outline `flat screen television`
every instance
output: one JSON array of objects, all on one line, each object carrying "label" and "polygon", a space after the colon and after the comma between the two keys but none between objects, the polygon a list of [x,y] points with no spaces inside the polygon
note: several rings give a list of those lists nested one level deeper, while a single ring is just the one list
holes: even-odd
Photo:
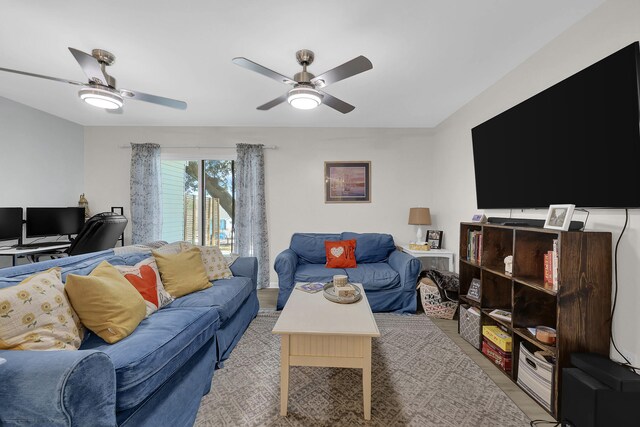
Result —
[{"label": "flat screen television", "polygon": [[84,224],[85,218],[85,208],[77,207],[26,207],[26,237],[30,238],[35,237],[66,235],[78,234]]},{"label": "flat screen television", "polygon": [[22,236],[23,220],[23,208],[10,208],[4,207],[0,209],[0,241],[5,240],[21,240]]},{"label": "flat screen television", "polygon": [[630,45],[472,129],[473,149],[478,209],[514,208],[545,208],[552,204],[574,204],[579,207],[622,208],[640,208],[640,134],[639,79],[640,59],[639,42]]}]

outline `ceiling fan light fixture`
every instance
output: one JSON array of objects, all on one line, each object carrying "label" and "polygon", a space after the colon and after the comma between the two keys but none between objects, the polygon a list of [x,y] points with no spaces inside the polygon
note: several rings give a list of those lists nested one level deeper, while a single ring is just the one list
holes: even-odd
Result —
[{"label": "ceiling fan light fixture", "polygon": [[307,110],[315,108],[321,104],[323,96],[320,92],[310,87],[297,87],[290,90],[288,94],[287,100],[289,104],[295,108],[300,109]]},{"label": "ceiling fan light fixture", "polygon": [[78,94],[81,99],[88,104],[98,108],[113,110],[121,108],[123,105],[123,99],[121,95],[114,91],[106,89],[94,87],[89,88],[84,88],[80,90]]}]

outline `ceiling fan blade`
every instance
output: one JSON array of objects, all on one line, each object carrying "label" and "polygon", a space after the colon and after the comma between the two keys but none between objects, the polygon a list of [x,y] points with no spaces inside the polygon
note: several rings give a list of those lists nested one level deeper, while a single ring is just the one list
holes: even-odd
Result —
[{"label": "ceiling fan blade", "polygon": [[323,91],[319,91],[323,96],[322,103],[344,114],[349,113],[356,108],[352,105],[347,103]]},{"label": "ceiling fan blade", "polygon": [[330,84],[335,83],[363,72],[372,69],[373,67],[372,63],[365,56],[359,56],[351,60],[314,78],[310,81],[318,88],[324,87]]},{"label": "ceiling fan blade", "polygon": [[86,86],[86,84],[80,82],[69,80],[48,76],[32,73],[21,71],[10,69],[0,67],[0,71],[2,71],[19,74],[34,77],[55,81],[77,85],[82,86]]},{"label": "ceiling fan blade", "polygon": [[125,89],[120,89],[119,91],[122,96],[126,98],[131,99],[148,102],[172,108],[183,110],[187,110],[187,104],[186,102],[168,98],[144,93],[136,91]]},{"label": "ceiling fan blade", "polygon": [[291,79],[281,74],[267,68],[261,65],[247,59],[243,57],[237,57],[233,58],[232,62],[242,67],[258,73],[284,84],[294,85],[297,83]]},{"label": "ceiling fan blade", "polygon": [[259,110],[265,111],[270,109],[282,103],[287,101],[288,96],[289,95],[285,93],[285,94],[266,103],[256,108]]},{"label": "ceiling fan blade", "polygon": [[83,71],[88,78],[90,82],[96,83],[105,86],[109,86],[108,82],[109,80],[103,71],[100,64],[96,58],[82,51],[70,47],[68,48],[83,70]]}]

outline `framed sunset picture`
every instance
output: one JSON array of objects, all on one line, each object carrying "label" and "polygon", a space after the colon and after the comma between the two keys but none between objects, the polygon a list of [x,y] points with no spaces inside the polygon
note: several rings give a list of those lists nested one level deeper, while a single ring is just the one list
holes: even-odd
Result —
[{"label": "framed sunset picture", "polygon": [[371,202],[371,182],[370,178],[371,168],[371,161],[327,161],[325,164],[325,203],[366,203]]}]

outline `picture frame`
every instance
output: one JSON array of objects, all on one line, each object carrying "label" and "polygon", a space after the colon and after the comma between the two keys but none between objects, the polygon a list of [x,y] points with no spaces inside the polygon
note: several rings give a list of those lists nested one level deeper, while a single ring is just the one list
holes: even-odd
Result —
[{"label": "picture frame", "polygon": [[443,231],[437,230],[428,230],[427,233],[427,242],[429,245],[431,249],[442,249],[442,243]]},{"label": "picture frame", "polygon": [[571,204],[559,204],[555,205],[550,205],[545,222],[544,228],[558,230],[567,231],[569,228],[575,207],[575,205]]},{"label": "picture frame", "polygon": [[123,207],[111,207],[111,212],[114,213],[118,214],[123,215],[124,209]]},{"label": "picture frame", "polygon": [[477,302],[480,302],[481,298],[481,283],[480,279],[477,278],[473,278],[470,284],[470,286],[466,296],[467,298]]},{"label": "picture frame", "polygon": [[324,161],[325,203],[371,203],[371,161]]}]

